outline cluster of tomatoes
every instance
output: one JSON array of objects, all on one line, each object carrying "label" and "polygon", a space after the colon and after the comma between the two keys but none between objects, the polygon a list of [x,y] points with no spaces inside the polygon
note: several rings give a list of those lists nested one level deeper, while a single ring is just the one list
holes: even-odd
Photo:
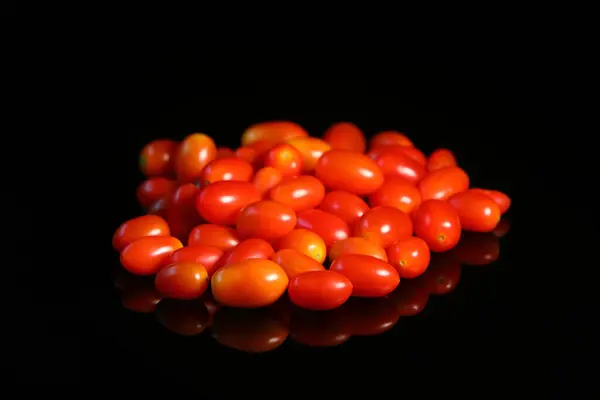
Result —
[{"label": "cluster of tomatoes", "polygon": [[220,148],[208,135],[193,133],[181,141],[157,140],[145,145],[140,156],[140,167],[147,179],[137,188],[137,198],[148,214],[124,222],[113,235],[113,247],[119,251],[122,266],[133,275],[154,276],[154,286],[161,297],[182,300],[197,299],[209,292],[218,304],[238,308],[259,308],[273,305],[287,293],[290,302],[299,308],[324,311],[339,308],[352,298],[385,298],[394,292],[402,279],[413,280],[424,275],[430,266],[432,253],[443,253],[457,247],[463,231],[488,232],[498,231],[501,216],[510,206],[510,198],[500,191],[470,187],[469,177],[448,149],[439,149],[426,156],[404,134],[394,131],[380,132],[367,141],[361,130],[351,123],[336,123],[320,138],[312,137],[300,126],[291,122],[276,121],[256,124],[245,130],[238,149]]}]

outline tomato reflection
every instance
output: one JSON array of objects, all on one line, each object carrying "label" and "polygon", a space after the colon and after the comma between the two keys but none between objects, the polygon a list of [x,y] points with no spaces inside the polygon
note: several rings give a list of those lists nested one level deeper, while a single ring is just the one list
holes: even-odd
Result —
[{"label": "tomato reflection", "polygon": [[114,283],[119,291],[119,296],[123,307],[128,310],[141,313],[152,313],[156,308],[157,304],[161,301],[161,297],[154,287],[154,283],[152,278],[133,275],[122,268],[118,268],[115,272],[114,279]]},{"label": "tomato reflection", "polygon": [[498,237],[502,237],[504,236],[508,233],[510,229],[510,225],[509,221],[505,218],[502,218],[496,227],[491,233]]},{"label": "tomato reflection", "polygon": [[157,319],[164,327],[177,334],[185,336],[190,336],[200,334],[206,329],[210,314],[202,302],[195,301],[185,301],[165,299],[157,306],[156,315]]},{"label": "tomato reflection", "polygon": [[370,298],[360,298],[352,297],[341,308],[345,315],[350,331],[353,335],[362,336],[379,335],[393,328],[399,320],[399,314],[393,302],[388,297]]},{"label": "tomato reflection", "polygon": [[280,299],[273,304],[268,307],[270,313],[275,319],[281,323],[286,327],[289,328],[291,323],[292,313],[295,307],[291,302],[285,293]]},{"label": "tomato reflection", "polygon": [[487,265],[497,260],[500,253],[500,241],[498,237],[491,233],[464,232],[460,241],[454,251],[459,261],[465,265],[480,266]]},{"label": "tomato reflection", "polygon": [[394,305],[400,317],[405,316],[413,316],[418,314],[423,311],[429,299],[429,288],[425,285],[423,280],[415,280],[403,279],[397,289],[388,296],[390,300]]},{"label": "tomato reflection", "polygon": [[212,326],[213,319],[215,314],[221,306],[214,298],[210,290],[207,290],[201,297],[199,300],[203,303],[208,312],[208,319],[206,323],[208,327]]},{"label": "tomato reflection", "polygon": [[416,279],[426,287],[431,294],[440,295],[447,294],[453,291],[457,285],[460,279],[461,269],[461,265],[459,260],[456,256],[454,252],[447,252],[443,253],[436,253],[432,254],[430,264],[425,273]]},{"label": "tomato reflection", "polygon": [[290,335],[293,340],[304,345],[320,347],[325,347],[336,346],[347,341],[352,336],[351,328],[348,322],[348,316],[343,307],[335,310],[318,312],[295,308],[291,316],[290,329]]}]

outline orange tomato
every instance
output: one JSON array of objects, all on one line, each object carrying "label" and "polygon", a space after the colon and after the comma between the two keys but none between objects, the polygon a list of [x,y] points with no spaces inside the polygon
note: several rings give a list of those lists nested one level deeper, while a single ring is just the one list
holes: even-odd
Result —
[{"label": "orange tomato", "polygon": [[331,262],[344,255],[351,254],[355,254],[368,255],[379,259],[386,262],[388,261],[387,255],[385,249],[378,244],[361,237],[350,237],[334,243],[329,252],[329,258]]},{"label": "orange tomato", "polygon": [[466,191],[469,187],[470,180],[465,171],[459,167],[448,167],[437,170],[431,172],[422,179],[419,183],[419,188],[423,201],[432,199],[443,200],[447,199],[456,193]]},{"label": "orange tomato", "polygon": [[170,331],[183,336],[191,336],[201,334],[208,326],[209,314],[206,308],[202,303],[196,302],[181,301],[165,299],[158,306],[156,312],[156,317],[160,324]]},{"label": "orange tomato", "polygon": [[139,157],[139,164],[140,170],[146,177],[169,176],[173,173],[173,165],[174,157],[178,144],[176,141],[164,139],[159,139],[150,142],[142,148]]},{"label": "orange tomato", "polygon": [[453,206],[456,210],[460,219],[460,223],[463,230],[478,232],[492,232],[500,220],[501,215],[500,208],[491,198],[484,194],[467,190],[467,191],[455,194],[448,199],[449,204]]},{"label": "orange tomato", "polygon": [[273,167],[281,170],[283,176],[287,177],[290,176],[296,176],[300,174],[302,170],[303,162],[302,156],[297,149],[289,144],[284,143],[275,146],[267,153],[264,159],[264,166],[269,167]]},{"label": "orange tomato", "polygon": [[297,217],[295,212],[288,206],[272,201],[265,200],[250,204],[240,211],[236,226],[238,232],[242,237],[249,238],[254,237],[263,239],[268,241],[272,241],[281,238],[293,230],[296,224]]},{"label": "orange tomato", "polygon": [[256,168],[260,168],[264,165],[264,161],[266,154],[277,144],[267,141],[258,141],[249,145],[240,147],[235,151],[236,158],[237,157],[246,161],[253,165]]},{"label": "orange tomato", "polygon": [[242,134],[241,143],[244,146],[250,145],[255,142],[260,141],[266,141],[278,144],[284,142],[288,139],[295,137],[299,137],[308,136],[308,133],[299,125],[293,122],[287,121],[269,121],[267,122],[263,122],[252,125]]},{"label": "orange tomato", "polygon": [[458,244],[461,233],[461,225],[459,216],[456,210],[449,204],[445,201],[437,200],[426,200],[416,212],[414,218],[414,230],[415,236],[422,238],[427,244],[432,252],[441,252],[449,250]]},{"label": "orange tomato", "polygon": [[281,266],[290,280],[305,272],[312,271],[321,271],[325,270],[324,266],[313,258],[306,255],[294,249],[281,249],[271,256],[271,260]]},{"label": "orange tomato", "polygon": [[326,245],[322,238],[314,232],[306,229],[295,229],[277,241],[276,247],[278,250],[287,249],[293,249],[314,259],[319,263],[323,263],[326,258]]},{"label": "orange tomato", "polygon": [[254,172],[253,167],[249,162],[236,157],[230,157],[228,158],[219,158],[212,161],[203,169],[200,178],[200,182],[203,186],[220,181],[251,181]]},{"label": "orange tomato", "polygon": [[442,169],[448,167],[453,167],[457,166],[457,162],[455,156],[450,150],[441,148],[437,149],[431,153],[427,161],[427,170],[431,172]]},{"label": "orange tomato", "polygon": [[390,176],[399,176],[415,184],[421,180],[426,175],[426,169],[424,165],[408,156],[405,154],[392,150],[382,149],[379,153],[375,160],[377,164],[386,178]]},{"label": "orange tomato", "polygon": [[313,209],[298,213],[297,218],[297,228],[302,228],[310,230],[314,232],[324,240],[327,248],[329,248],[338,240],[346,239],[349,235],[350,231],[348,225],[340,218],[333,214],[317,209]]},{"label": "orange tomato", "polygon": [[182,243],[176,238],[169,236],[147,236],[136,240],[125,247],[120,254],[120,259],[121,263],[126,270],[137,275],[151,275],[156,273],[165,266],[173,252],[183,247]]},{"label": "orange tomato", "polygon": [[283,181],[268,192],[269,199],[288,206],[297,212],[311,209],[317,207],[322,201],[325,195],[325,188],[322,182],[318,179],[309,175],[305,175],[288,179]]},{"label": "orange tomato", "polygon": [[377,191],[368,196],[368,200],[371,207],[383,206],[394,207],[410,215],[421,205],[421,193],[414,185],[414,184],[400,177],[388,177]]},{"label": "orange tomato", "polygon": [[383,183],[384,177],[382,171],[376,163],[366,155],[345,150],[331,150],[323,155],[318,161],[315,170],[315,176],[320,179],[329,190],[343,190],[360,195],[367,195],[377,190]]},{"label": "orange tomato", "polygon": [[318,161],[323,154],[331,149],[331,146],[326,142],[318,138],[312,137],[297,137],[287,140],[287,143],[297,149],[302,159],[302,171],[305,173],[309,173],[313,171]]},{"label": "orange tomato", "polygon": [[353,237],[361,237],[378,244],[385,249],[396,241],[411,237],[413,232],[413,223],[410,217],[402,211],[392,207],[383,206],[373,208],[366,212],[355,226]]},{"label": "orange tomato", "polygon": [[177,178],[180,183],[188,183],[193,182],[200,178],[203,168],[217,157],[217,152],[216,146],[212,138],[204,134],[198,133],[193,133],[184,138],[180,144],[176,153],[175,158],[174,166]]},{"label": "orange tomato", "polygon": [[322,210],[337,216],[347,223],[348,227],[353,227],[369,208],[369,205],[361,198],[354,194],[344,191],[333,191],[326,194],[319,207]]},{"label": "orange tomato", "polygon": [[369,143],[369,148],[374,148],[382,146],[392,146],[396,145],[407,146],[413,146],[412,141],[404,134],[400,132],[394,131],[383,131],[373,136]]},{"label": "orange tomato", "polygon": [[155,286],[159,293],[165,297],[174,299],[187,300],[199,298],[208,288],[209,278],[206,269],[202,264],[191,262],[179,262],[167,266],[159,271],[155,278]]},{"label": "orange tomato", "polygon": [[195,227],[190,233],[188,240],[188,247],[203,246],[210,246],[215,247],[223,251],[226,251],[235,247],[239,244],[240,239],[236,231],[229,227],[222,226],[211,224],[202,224]]},{"label": "orange tomato", "polygon": [[337,272],[347,277],[351,282],[353,286],[352,296],[357,297],[378,297],[385,296],[393,291],[398,285],[400,281],[400,277],[395,269],[385,261],[371,256],[359,254],[345,254],[332,262],[329,270]]},{"label": "orange tomato", "polygon": [[323,140],[329,144],[334,149],[348,150],[360,153],[364,153],[366,149],[366,140],[363,133],[355,124],[348,122],[338,122],[329,127],[323,136]]},{"label": "orange tomato", "polygon": [[225,225],[234,225],[240,212],[247,205],[260,200],[261,196],[255,186],[251,182],[233,181],[219,181],[204,187],[196,198],[196,208],[200,216],[212,224]]},{"label": "orange tomato", "polygon": [[252,181],[255,186],[263,199],[267,196],[269,191],[276,186],[282,181],[283,177],[283,173],[279,169],[272,167],[263,167],[256,172]]},{"label": "orange tomato", "polygon": [[177,188],[177,184],[174,180],[162,177],[157,177],[155,178],[151,178],[146,180],[139,185],[136,190],[136,196],[140,205],[144,208],[148,208],[156,201],[170,196]]},{"label": "orange tomato", "polygon": [[241,242],[226,255],[222,263],[222,266],[226,266],[230,264],[252,259],[269,259],[274,253],[274,249],[269,243],[262,239],[256,238],[250,238]]},{"label": "orange tomato", "polygon": [[501,214],[504,214],[510,207],[511,203],[511,199],[509,196],[502,192],[495,190],[477,188],[473,188],[469,191],[481,193],[487,196],[493,200],[497,204],[500,209]]},{"label": "orange tomato", "polygon": [[286,291],[289,280],[284,270],[277,264],[270,260],[250,259],[240,262],[231,264],[218,270],[211,279],[212,293],[216,300],[225,306],[245,308],[256,308],[273,304]]},{"label": "orange tomato", "polygon": [[127,245],[140,238],[148,236],[170,236],[170,230],[166,221],[161,217],[154,215],[147,215],[133,218],[121,224],[115,232],[112,239],[112,246],[119,252],[123,250]]},{"label": "orange tomato", "polygon": [[428,245],[423,239],[416,237],[410,237],[395,242],[387,249],[388,261],[398,272],[401,278],[415,278],[423,274],[426,270],[430,261],[430,251]]},{"label": "orange tomato", "polygon": [[209,277],[216,271],[215,267],[223,255],[224,251],[216,247],[197,244],[192,247],[183,247],[172,253],[167,263],[167,264],[171,264],[185,262],[198,263],[204,266]]}]

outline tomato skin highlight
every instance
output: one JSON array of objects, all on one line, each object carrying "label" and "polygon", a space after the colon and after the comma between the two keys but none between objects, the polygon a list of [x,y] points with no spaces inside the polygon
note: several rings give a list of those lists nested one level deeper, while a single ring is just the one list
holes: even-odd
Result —
[{"label": "tomato skin highlight", "polygon": [[340,218],[330,213],[317,209],[313,209],[298,213],[297,218],[297,223],[296,227],[310,230],[314,232],[323,239],[327,248],[330,248],[336,241],[348,238],[350,230],[347,224]]},{"label": "tomato skin highlight", "polygon": [[398,145],[401,146],[414,146],[413,142],[404,134],[400,132],[396,131],[383,131],[373,136],[369,142],[369,148],[371,149],[379,147],[394,146]]},{"label": "tomato skin highlight", "polygon": [[139,239],[131,243],[124,248],[120,255],[120,259],[121,263],[125,269],[133,274],[140,275],[151,275],[156,273],[165,266],[173,252],[183,247],[182,243],[176,238],[169,236],[147,236]]},{"label": "tomato skin highlight", "polygon": [[290,207],[296,212],[308,210],[317,207],[322,201],[325,195],[325,188],[319,179],[308,175],[304,175],[294,178],[286,179],[269,191],[269,199]]},{"label": "tomato skin highlight", "polygon": [[156,201],[170,196],[177,188],[177,184],[174,180],[162,177],[154,177],[156,178],[151,178],[144,181],[136,188],[136,196],[140,205],[144,208],[148,208]]},{"label": "tomato skin highlight", "polygon": [[241,210],[249,204],[259,201],[261,197],[255,186],[251,182],[229,181],[219,181],[211,184],[203,188],[196,199],[196,208],[201,217],[210,223],[220,225],[234,225]]},{"label": "tomato skin highlight", "polygon": [[490,232],[494,230],[500,220],[501,216],[500,208],[491,198],[481,193],[469,191],[458,193],[449,198],[448,203],[455,208],[459,216],[461,226],[463,230],[478,232]]},{"label": "tomato skin highlight", "polygon": [[392,149],[381,149],[375,161],[386,178],[392,176],[399,176],[415,184],[421,180],[426,174],[426,169],[424,165],[403,153],[401,153]]},{"label": "tomato skin highlight", "polygon": [[188,240],[188,247],[203,246],[210,246],[215,247],[223,251],[229,250],[235,247],[239,244],[241,239],[236,231],[229,227],[222,226],[211,224],[202,224],[195,227],[190,233]]},{"label": "tomato skin highlight", "polygon": [[331,146],[326,142],[316,137],[298,137],[286,141],[287,143],[295,148],[301,156],[302,162],[302,171],[307,174],[313,172],[318,161],[325,152],[331,150]]},{"label": "tomato skin highlight", "polygon": [[139,163],[140,171],[147,177],[168,176],[172,175],[174,168],[173,166],[174,158],[178,144],[176,141],[164,139],[157,139],[159,140],[154,140],[145,145],[140,152],[139,159]]},{"label": "tomato skin highlight", "polygon": [[426,270],[430,261],[430,250],[426,243],[423,239],[416,237],[412,237],[397,241],[387,249],[388,261],[398,272],[401,278],[415,278],[423,274]]},{"label": "tomato skin highlight", "polygon": [[386,206],[396,208],[410,215],[419,207],[422,201],[420,191],[411,182],[399,177],[388,177],[377,191],[368,196],[368,200],[370,207]]},{"label": "tomato skin highlight", "polygon": [[349,227],[353,227],[360,218],[369,210],[369,206],[363,199],[352,193],[344,191],[333,191],[326,194],[319,206],[321,210],[340,217]]},{"label": "tomato skin highlight", "polygon": [[250,259],[220,268],[211,278],[212,294],[218,302],[226,306],[244,308],[258,308],[272,304],[280,298],[286,290],[289,283],[289,279],[282,268],[271,260]]},{"label": "tomato skin highlight", "polygon": [[299,175],[302,172],[303,162],[302,156],[297,149],[289,144],[284,143],[275,146],[267,153],[264,159],[264,167],[273,167],[279,169],[284,177],[290,177]]},{"label": "tomato skin highlight", "polygon": [[342,190],[359,195],[367,195],[377,190],[383,184],[384,176],[377,163],[364,154],[343,150],[331,150],[321,156],[318,161],[315,168],[315,176],[322,181],[325,186],[331,191],[336,190]]},{"label": "tomato skin highlight", "polygon": [[345,303],[349,298],[352,293],[353,287],[351,281],[343,275],[334,271],[325,270],[327,271],[316,271],[306,272],[295,277],[289,284],[288,292],[291,302],[300,307],[306,309],[322,311],[335,309]]},{"label": "tomato skin highlight", "polygon": [[355,124],[348,122],[339,122],[330,126],[323,135],[323,140],[329,144],[332,149],[338,149],[352,151],[359,153],[364,153],[366,149],[366,139],[362,131]]},{"label": "tomato skin highlight", "polygon": [[451,205],[444,201],[440,200],[427,200],[421,204],[420,208],[416,212],[414,218],[414,230],[415,236],[419,237],[425,241],[429,247],[431,251],[440,252],[450,250],[458,244],[461,233],[461,225],[459,216],[456,210]]},{"label": "tomato skin highlight", "polygon": [[252,259],[269,259],[274,254],[274,250],[271,244],[262,239],[256,238],[251,238],[242,241],[227,254],[223,262],[222,266],[226,266],[230,264]]},{"label": "tomato skin highlight", "polygon": [[295,212],[290,207],[273,201],[265,200],[247,205],[239,214],[236,225],[237,231],[242,237],[249,238],[253,237],[263,239],[270,242],[281,238],[293,230],[296,224],[297,217]]},{"label": "tomato skin highlight", "polygon": [[457,162],[455,157],[453,153],[447,149],[441,148],[433,151],[427,160],[427,170],[431,172],[442,169],[448,167],[453,167],[457,166]]},{"label": "tomato skin highlight", "polygon": [[385,249],[379,244],[362,237],[350,237],[338,241],[332,246],[329,252],[329,257],[330,261],[333,261],[341,256],[348,254],[359,254],[372,256],[386,262],[388,261]]},{"label": "tomato skin highlight", "polygon": [[216,271],[215,267],[217,263],[224,254],[223,250],[213,246],[201,245],[196,245],[193,247],[189,247],[185,246],[177,250],[171,254],[169,259],[166,265],[185,262],[190,263],[198,263],[204,266],[209,277]]},{"label": "tomato skin highlight", "polygon": [[311,271],[325,271],[325,267],[313,258],[301,253],[294,249],[283,249],[276,252],[271,258],[272,261],[280,265],[290,280],[291,280],[303,273]]},{"label": "tomato skin highlight", "polygon": [[143,216],[135,217],[121,224],[114,233],[112,240],[112,245],[114,249],[120,252],[129,244],[138,239],[148,236],[170,236],[170,231],[169,226],[163,218],[155,215],[145,215]]},{"label": "tomato skin highlight", "polygon": [[448,167],[431,172],[422,179],[419,183],[419,188],[423,201],[432,199],[441,200],[445,200],[457,193],[465,191],[469,188],[470,181],[468,176],[464,170],[459,167]]},{"label": "tomato skin highlight", "polygon": [[236,157],[230,157],[226,158],[219,158],[212,161],[203,169],[199,180],[203,186],[220,181],[244,181],[248,182],[252,179],[254,171],[253,166],[248,162]]},{"label": "tomato skin highlight", "polygon": [[396,270],[388,263],[377,258],[365,255],[357,254],[346,254],[334,260],[330,267],[330,271],[335,271],[347,277],[351,282],[353,286],[352,296],[359,297],[377,297],[384,296],[392,292],[399,284],[400,278]]},{"label": "tomato skin highlight", "polygon": [[241,140],[242,146],[247,146],[259,141],[263,141],[277,144],[282,143],[289,139],[296,137],[305,137],[309,135],[301,126],[293,122],[287,121],[268,121],[250,125],[242,135]]},{"label": "tomato skin highlight", "polygon": [[180,262],[169,265],[159,271],[155,278],[155,284],[156,288],[160,294],[167,298],[183,300],[189,300],[198,298],[208,289],[209,279],[206,269],[201,263]]},{"label": "tomato skin highlight", "polygon": [[180,183],[192,183],[199,179],[204,168],[207,165],[216,158],[217,154],[216,146],[212,138],[202,133],[193,133],[184,138],[178,147],[175,157],[174,166],[177,178]]},{"label": "tomato skin highlight", "polygon": [[255,186],[264,200],[268,196],[268,192],[273,188],[277,186],[283,179],[283,173],[279,169],[271,167],[263,167],[256,172],[254,176],[252,181]]},{"label": "tomato skin highlight", "polygon": [[501,214],[506,213],[510,207],[511,203],[511,199],[509,196],[502,192],[495,190],[476,188],[472,188],[470,191],[484,194],[493,200],[498,206],[500,210]]},{"label": "tomato skin highlight", "polygon": [[385,249],[397,240],[405,239],[411,237],[413,233],[413,223],[410,217],[406,213],[396,208],[383,206],[373,208],[366,212],[355,226],[353,237],[363,237],[368,240],[378,244]]}]

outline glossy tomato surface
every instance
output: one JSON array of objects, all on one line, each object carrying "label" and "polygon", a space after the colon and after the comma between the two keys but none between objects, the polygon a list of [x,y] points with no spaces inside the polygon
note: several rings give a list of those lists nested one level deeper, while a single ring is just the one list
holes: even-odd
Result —
[{"label": "glossy tomato surface", "polygon": [[383,131],[373,136],[369,142],[369,147],[371,148],[393,146],[397,145],[404,146],[413,146],[413,142],[403,133],[396,131]]},{"label": "glossy tomato surface", "polygon": [[240,240],[239,236],[235,230],[229,227],[211,224],[202,224],[195,227],[190,233],[188,240],[188,246],[192,247],[199,246],[210,246],[215,247],[223,251],[226,251],[235,247],[239,244]]},{"label": "glossy tomato surface", "polygon": [[256,169],[260,168],[264,166],[264,160],[267,154],[276,144],[272,142],[266,141],[257,141],[249,145],[240,147],[235,151],[236,158],[237,157],[246,161],[253,165]]},{"label": "glossy tomato surface", "polygon": [[176,141],[164,139],[158,139],[146,144],[142,149],[139,156],[139,164],[140,170],[146,177],[171,176],[174,171],[174,166],[173,166],[175,153],[178,145]]},{"label": "glossy tomato surface", "polygon": [[275,146],[266,154],[264,161],[264,167],[271,167],[279,169],[282,173],[282,175],[287,177],[300,175],[302,171],[303,161],[302,156],[297,149],[289,144],[282,143]]},{"label": "glossy tomato surface", "polygon": [[385,249],[379,244],[362,237],[350,237],[338,241],[334,243],[329,252],[329,258],[331,262],[343,255],[350,254],[357,254],[368,255],[382,260],[387,262],[387,255]]},{"label": "glossy tomato surface", "polygon": [[136,196],[140,205],[144,208],[148,208],[156,201],[170,196],[177,188],[177,183],[171,179],[163,177],[154,177],[146,180],[139,184],[136,190]]},{"label": "glossy tomato surface", "polygon": [[249,162],[236,157],[214,159],[202,171],[199,181],[203,187],[205,186],[218,181],[249,181],[252,179],[254,171],[253,167]]},{"label": "glossy tomato surface", "polygon": [[385,249],[396,241],[411,237],[413,233],[413,223],[410,217],[405,213],[397,208],[385,206],[371,208],[364,214],[354,228],[353,237],[361,237],[378,244]]},{"label": "glossy tomato surface", "polygon": [[329,270],[337,272],[347,277],[351,282],[353,286],[352,296],[359,297],[377,297],[384,296],[392,292],[399,284],[400,278],[396,270],[388,263],[377,258],[366,255],[358,254],[346,254],[333,261]]},{"label": "glossy tomato surface", "polygon": [[351,229],[355,224],[364,214],[369,208],[369,206],[363,199],[356,195],[345,191],[333,191],[326,194],[319,206],[320,209],[324,211],[335,215],[341,218]]},{"label": "glossy tomato surface", "polygon": [[314,259],[321,264],[326,259],[327,249],[324,240],[316,233],[307,229],[298,228],[293,230],[289,233],[277,241],[276,246],[278,250],[287,249],[293,249]]},{"label": "glossy tomato surface", "polygon": [[388,261],[398,272],[401,278],[415,278],[423,274],[426,270],[430,261],[430,251],[428,245],[423,239],[416,237],[409,237],[395,242],[387,249]]},{"label": "glossy tomato surface", "polygon": [[476,188],[474,188],[469,190],[471,191],[481,193],[489,197],[497,204],[500,209],[501,214],[504,214],[510,208],[511,202],[511,198],[503,192],[495,190]]},{"label": "glossy tomato surface", "polygon": [[120,225],[115,232],[112,239],[112,245],[115,250],[122,251],[127,245],[140,238],[148,236],[170,236],[170,230],[166,221],[161,217],[154,215],[146,215],[133,218]]},{"label": "glossy tomato surface", "polygon": [[415,184],[421,180],[426,174],[426,169],[424,165],[403,153],[392,150],[382,149],[375,160],[381,171],[385,177],[396,176],[401,177]]},{"label": "glossy tomato surface", "polygon": [[261,199],[259,192],[253,184],[249,182],[233,181],[219,181],[211,184],[203,188],[196,199],[196,208],[200,216],[210,223],[221,225],[234,225],[240,212],[244,207]]},{"label": "glossy tomato surface", "polygon": [[323,140],[329,144],[332,149],[348,150],[360,153],[364,153],[366,149],[366,139],[362,131],[355,124],[348,122],[339,122],[330,126],[323,135]]},{"label": "glossy tomato surface", "polygon": [[353,289],[351,281],[345,276],[337,272],[328,270],[324,271],[317,271],[307,272],[297,276],[290,282],[288,290],[289,297],[292,303],[302,308],[313,310],[330,310],[339,307],[347,301],[352,293]]},{"label": "glossy tomato surface", "polygon": [[337,190],[341,190],[360,195],[367,195],[377,190],[383,183],[384,177],[382,172],[376,162],[364,154],[354,152],[345,150],[331,150],[320,157],[315,168],[315,176],[321,180],[330,191]]},{"label": "glossy tomato surface", "polygon": [[189,234],[194,227],[204,222],[196,210],[196,199],[201,190],[198,187],[191,183],[180,185],[169,199],[166,212],[166,218],[171,228],[172,235],[181,240],[187,240]]},{"label": "glossy tomato surface", "polygon": [[281,143],[294,137],[304,137],[309,135],[300,125],[290,121],[269,121],[255,124],[247,128],[245,132],[242,135],[241,142],[244,147],[258,141],[264,141],[274,143]]},{"label": "glossy tomato surface", "polygon": [[394,145],[390,146],[383,146],[371,148],[367,154],[370,157],[375,160],[385,153],[394,153],[402,155],[409,158],[422,165],[426,167],[427,160],[427,156],[420,150],[415,147],[406,146],[398,145]]},{"label": "glossy tomato surface", "polygon": [[421,194],[419,190],[412,182],[400,177],[387,177],[380,189],[368,196],[369,205],[372,207],[385,206],[396,208],[410,215],[421,205]]},{"label": "glossy tomato surface", "polygon": [[442,169],[448,167],[452,167],[457,166],[457,162],[453,152],[447,149],[441,148],[437,149],[431,153],[427,161],[427,168],[429,172],[434,171]]},{"label": "glossy tomato surface", "polygon": [[282,268],[271,260],[251,259],[228,265],[218,270],[211,279],[212,291],[213,295],[218,302],[226,306],[245,308],[256,308],[273,304],[286,290],[289,283],[289,279]]},{"label": "glossy tomato surface", "polygon": [[323,271],[325,270],[324,266],[313,258],[310,257],[293,249],[283,249],[276,252],[270,259],[282,267],[289,279],[292,279],[301,274],[310,271]]},{"label": "glossy tomato surface", "polygon": [[193,247],[183,247],[172,253],[167,263],[168,264],[181,263],[185,262],[190,263],[198,263],[204,266],[209,277],[216,271],[215,267],[220,259],[224,254],[223,250],[213,246],[201,245],[196,245]]},{"label": "glossy tomato surface", "polygon": [[282,171],[276,168],[272,167],[263,167],[256,172],[253,178],[252,182],[259,192],[262,198],[265,199],[271,189],[275,187],[282,181],[283,177]]},{"label": "glossy tomato surface", "polygon": [[449,204],[455,208],[459,216],[462,229],[477,232],[492,232],[500,220],[501,216],[500,207],[488,196],[481,193],[468,190],[454,195],[448,199]]},{"label": "glossy tomato surface", "polygon": [[180,183],[192,183],[200,179],[203,168],[216,158],[217,154],[216,146],[212,138],[207,135],[200,133],[193,133],[184,138],[178,147],[175,157],[175,161],[174,166],[177,178]]},{"label": "glossy tomato surface", "polygon": [[269,259],[274,254],[274,250],[270,243],[262,239],[256,238],[251,238],[242,241],[234,248],[229,251],[224,260],[222,265],[224,266],[250,259]]},{"label": "glossy tomato surface", "polygon": [[250,204],[241,211],[238,217],[236,227],[238,232],[242,237],[249,238],[253,237],[263,239],[270,242],[281,238],[286,235],[294,229],[297,220],[296,213],[288,206],[272,201],[265,200]]},{"label": "glossy tomato surface", "polygon": [[308,210],[317,207],[322,201],[325,195],[325,188],[322,182],[313,176],[308,175],[305,175],[285,180],[269,191],[269,199],[288,206],[297,212]]},{"label": "glossy tomato surface", "polygon": [[426,175],[419,183],[419,188],[423,201],[432,199],[443,200],[447,199],[457,193],[465,191],[469,188],[470,179],[464,170],[459,167],[447,167],[442,169],[433,171]]},{"label": "glossy tomato surface", "polygon": [[166,266],[157,273],[155,279],[155,285],[158,291],[163,297],[184,300],[189,300],[198,298],[207,290],[209,283],[209,278],[206,269],[202,264],[190,262],[180,262]]},{"label": "glossy tomato surface", "polygon": [[336,241],[345,239],[349,236],[350,232],[348,225],[340,218],[333,214],[318,209],[314,209],[298,213],[297,220],[297,228],[302,228],[310,230],[314,232],[323,239],[327,247],[330,248]]},{"label": "glossy tomato surface", "polygon": [[176,238],[169,236],[148,236],[136,240],[125,247],[120,254],[120,259],[121,263],[125,269],[133,274],[140,275],[151,275],[156,273],[165,266],[173,252],[183,247],[182,243]]},{"label": "glossy tomato surface", "polygon": [[287,141],[287,143],[297,149],[302,159],[302,171],[305,173],[311,173],[315,169],[317,162],[323,154],[330,150],[331,146],[326,142],[318,138],[312,137],[297,137]]},{"label": "glossy tomato surface", "polygon": [[414,221],[414,230],[415,236],[419,237],[425,241],[432,252],[441,252],[449,250],[456,246],[459,241],[461,233],[461,223],[457,212],[451,205],[444,201],[440,200],[426,200],[420,207],[415,214]]}]

